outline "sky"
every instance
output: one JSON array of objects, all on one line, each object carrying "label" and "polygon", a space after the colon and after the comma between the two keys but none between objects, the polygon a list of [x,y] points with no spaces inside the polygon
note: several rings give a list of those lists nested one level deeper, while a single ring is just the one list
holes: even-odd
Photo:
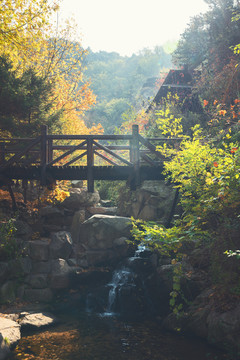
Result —
[{"label": "sky", "polygon": [[162,45],[169,41],[177,41],[192,17],[198,14],[206,12],[208,7],[204,0],[61,0],[60,9],[58,16],[60,25],[67,18],[74,17],[79,30],[84,48],[90,47],[95,52],[102,50],[110,52],[114,51],[123,56],[130,56],[134,53],[137,53],[144,48],[148,48],[153,49],[155,46]]}]

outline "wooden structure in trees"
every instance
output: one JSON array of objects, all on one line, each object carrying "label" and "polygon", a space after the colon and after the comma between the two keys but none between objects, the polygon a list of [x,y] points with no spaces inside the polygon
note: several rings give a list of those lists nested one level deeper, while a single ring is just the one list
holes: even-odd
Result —
[{"label": "wooden structure in trees", "polygon": [[138,130],[138,125],[133,125],[131,135],[54,135],[48,134],[48,130],[46,126],[42,126],[41,131],[41,135],[36,138],[28,138],[0,139],[0,182],[7,184],[13,179],[26,181],[31,180],[40,180],[42,185],[47,185],[53,183],[57,180],[87,180],[89,192],[94,192],[94,180],[127,180],[131,188],[135,188],[144,180],[160,180],[165,178],[162,173],[163,165],[163,158],[156,148],[157,145],[170,139],[158,138],[147,139],[141,136]]},{"label": "wooden structure in trees", "polygon": [[174,69],[170,70],[165,79],[163,83],[160,87],[158,91],[153,100],[149,106],[146,111],[148,113],[156,107],[161,104],[162,99],[165,99],[169,93],[172,95],[177,95],[179,98],[179,103],[183,112],[190,111],[196,113],[202,113],[203,109],[198,96],[197,93],[193,92],[194,87],[194,83],[193,76],[189,71],[186,66],[185,68],[180,70]]}]

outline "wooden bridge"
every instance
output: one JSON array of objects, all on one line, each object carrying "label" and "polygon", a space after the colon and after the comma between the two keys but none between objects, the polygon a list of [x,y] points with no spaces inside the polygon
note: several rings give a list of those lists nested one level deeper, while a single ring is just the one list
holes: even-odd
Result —
[{"label": "wooden bridge", "polygon": [[156,145],[166,141],[168,139],[160,138],[154,138],[150,139],[142,137],[139,133],[138,125],[133,125],[131,135],[50,135],[46,126],[42,126],[41,131],[41,135],[36,138],[26,138],[0,139],[0,182],[5,184],[12,179],[28,181],[29,180],[40,180],[42,185],[47,185],[58,180],[87,180],[89,193],[94,191],[94,180],[127,180],[132,189],[136,188],[143,180],[160,180],[165,178],[162,173],[163,167],[163,159],[160,153],[156,149]]}]

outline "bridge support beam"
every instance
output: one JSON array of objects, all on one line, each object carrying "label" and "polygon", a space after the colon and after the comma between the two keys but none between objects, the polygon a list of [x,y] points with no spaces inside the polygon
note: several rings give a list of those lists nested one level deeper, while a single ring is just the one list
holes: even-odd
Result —
[{"label": "bridge support beam", "polygon": [[46,176],[47,157],[47,137],[48,129],[46,125],[42,125],[41,128],[41,181],[41,185],[44,186],[45,186],[47,181]]},{"label": "bridge support beam", "polygon": [[130,155],[130,161],[134,164],[133,177],[133,178],[130,185],[133,190],[134,190],[139,186],[140,186],[141,181],[140,178],[140,158],[139,139],[139,126],[137,125],[133,125],[132,128],[132,135]]},{"label": "bridge support beam", "polygon": [[88,138],[87,141],[87,180],[88,192],[94,193],[94,177],[93,173],[94,159],[93,140],[92,138]]}]

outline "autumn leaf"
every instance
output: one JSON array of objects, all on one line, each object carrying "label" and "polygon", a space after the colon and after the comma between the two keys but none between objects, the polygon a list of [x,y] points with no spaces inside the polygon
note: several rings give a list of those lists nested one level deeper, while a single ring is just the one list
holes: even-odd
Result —
[{"label": "autumn leaf", "polygon": [[225,115],[227,111],[225,110],[219,110],[218,114],[219,112],[219,115],[225,116]]}]

